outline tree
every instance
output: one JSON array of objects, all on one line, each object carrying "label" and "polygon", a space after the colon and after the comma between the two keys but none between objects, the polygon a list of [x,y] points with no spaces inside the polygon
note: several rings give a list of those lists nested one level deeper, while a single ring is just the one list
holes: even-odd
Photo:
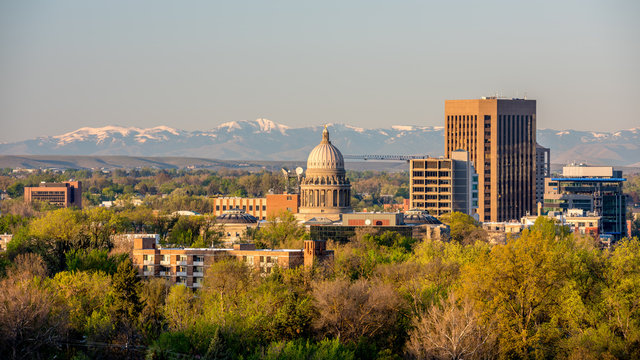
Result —
[{"label": "tree", "polygon": [[167,280],[160,278],[153,278],[142,283],[140,294],[140,299],[143,306],[140,315],[140,319],[141,329],[145,339],[149,342],[160,334],[163,329],[165,323],[164,310],[165,303],[170,290],[170,285]]},{"label": "tree", "polygon": [[486,232],[479,225],[477,221],[470,216],[461,212],[454,212],[449,215],[450,235],[452,240],[462,244],[472,244],[478,241],[485,241],[486,243],[488,237]]},{"label": "tree", "polygon": [[489,255],[470,265],[464,284],[468,295],[477,301],[477,305],[485,315],[483,320],[487,322],[495,320],[499,339],[501,356],[506,357],[552,356],[554,349],[567,330],[561,303],[572,293],[566,287],[570,269],[563,256],[567,250],[566,243],[540,231],[526,231],[518,238],[510,241],[505,245],[495,245]]},{"label": "tree", "polygon": [[442,305],[435,304],[427,311],[422,313],[413,320],[413,329],[410,333],[410,337],[407,347],[408,353],[417,359],[448,359],[452,360],[467,359],[481,359],[489,357],[495,345],[491,329],[482,323],[479,315],[475,310],[471,302],[465,299],[459,303],[456,297],[452,291]]},{"label": "tree", "polygon": [[264,243],[271,248],[277,248],[280,246],[295,248],[302,248],[302,244],[306,233],[305,229],[300,225],[295,217],[290,211],[283,210],[275,214],[268,216],[267,223],[264,227],[260,228],[261,238]]},{"label": "tree", "polygon": [[0,335],[0,353],[3,357],[12,359],[31,358],[49,348],[57,346],[60,341],[66,338],[68,328],[67,309],[64,303],[59,302],[53,291],[41,276],[45,270],[42,260],[32,254],[17,256],[16,262],[8,277],[0,281]]},{"label": "tree", "polygon": [[113,276],[112,283],[112,293],[113,299],[112,310],[118,322],[120,333],[124,335],[126,344],[131,345],[135,342],[137,321],[141,310],[141,306],[139,294],[140,290],[140,281],[137,275],[137,270],[134,268],[130,259],[127,259],[119,264],[116,272]]},{"label": "tree", "polygon": [[187,329],[196,324],[196,316],[198,312],[196,305],[196,298],[192,290],[181,284],[171,286],[171,288],[166,300],[163,313],[169,328],[174,331],[182,331]]},{"label": "tree", "polygon": [[393,343],[397,321],[401,310],[401,303],[400,299],[391,286],[387,284],[362,279],[352,282],[342,279],[338,279],[334,281],[323,281],[316,284],[313,290],[313,295],[318,314],[313,324],[315,329],[319,334],[328,335],[338,339],[342,342],[356,343],[361,336],[372,339],[379,338]]}]

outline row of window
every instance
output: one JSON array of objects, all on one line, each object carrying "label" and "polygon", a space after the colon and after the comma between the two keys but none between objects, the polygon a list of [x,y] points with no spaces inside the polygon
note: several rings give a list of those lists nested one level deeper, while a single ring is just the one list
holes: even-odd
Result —
[{"label": "row of window", "polygon": [[[224,211],[233,209],[240,208],[245,211],[247,211],[247,207],[246,205],[238,206],[231,205],[227,207],[226,205],[222,205],[222,211]],[[255,211],[259,211],[262,207],[262,211],[266,211],[266,205],[256,205],[255,207]],[[248,211],[254,211],[254,207],[253,205],[249,205],[248,207]],[[216,211],[220,211],[221,206],[220,205],[216,205],[215,209]]]}]

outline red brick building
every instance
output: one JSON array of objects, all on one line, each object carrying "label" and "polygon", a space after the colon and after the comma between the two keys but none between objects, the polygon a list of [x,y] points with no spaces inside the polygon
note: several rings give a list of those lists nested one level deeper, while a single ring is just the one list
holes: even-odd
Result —
[{"label": "red brick building", "polygon": [[62,207],[76,207],[81,210],[82,206],[82,185],[80,181],[69,181],[71,182],[55,183],[42,183],[37,187],[24,187],[24,199],[26,203],[32,203],[34,200],[43,202]]}]

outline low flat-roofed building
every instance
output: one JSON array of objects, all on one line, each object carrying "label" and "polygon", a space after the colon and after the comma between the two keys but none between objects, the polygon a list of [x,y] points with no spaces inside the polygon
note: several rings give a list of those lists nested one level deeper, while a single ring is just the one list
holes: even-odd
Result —
[{"label": "low flat-roofed building", "polygon": [[82,208],[82,183],[79,181],[68,181],[70,182],[54,183],[49,183],[43,182],[37,187],[24,187],[24,199],[26,203],[31,203],[34,201],[39,201],[57,206],[66,208],[71,207]]},{"label": "low flat-roofed building", "polygon": [[202,286],[207,269],[212,266],[215,262],[231,258],[239,260],[263,274],[269,274],[275,266],[284,269],[294,268],[305,265],[310,266],[316,262],[333,259],[333,250],[326,250],[326,245],[324,241],[305,240],[305,249],[256,249],[254,244],[236,244],[231,248],[227,249],[211,248],[177,248],[160,247],[153,238],[138,238],[134,240],[133,263],[138,269],[139,277],[163,277],[172,283],[184,284],[188,287],[197,288]]},{"label": "low flat-roofed building", "polygon": [[362,231],[374,234],[381,234],[387,231],[396,232],[402,236],[411,237],[418,239],[442,239],[449,236],[449,227],[424,211],[417,209],[413,209],[403,213],[364,212],[360,213],[348,213],[342,214],[342,223],[309,225],[310,236],[315,239],[324,240],[331,240],[339,242],[349,242],[357,233]]},{"label": "low flat-roofed building", "polygon": [[611,237],[614,241],[626,236],[626,197],[623,193],[623,182],[627,180],[622,177],[622,172],[614,170],[611,166],[588,166],[580,164],[563,167],[563,177],[545,178],[544,212],[561,212],[566,213],[568,209],[581,209],[587,213],[591,213],[601,217],[601,222],[599,234]]}]

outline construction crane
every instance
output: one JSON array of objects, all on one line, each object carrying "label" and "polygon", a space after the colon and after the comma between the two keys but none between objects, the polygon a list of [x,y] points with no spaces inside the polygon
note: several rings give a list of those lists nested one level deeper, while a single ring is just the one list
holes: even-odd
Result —
[{"label": "construction crane", "polygon": [[413,159],[426,159],[430,157],[429,155],[344,155],[344,159],[363,160],[372,160],[395,161],[406,161],[408,162]]}]

